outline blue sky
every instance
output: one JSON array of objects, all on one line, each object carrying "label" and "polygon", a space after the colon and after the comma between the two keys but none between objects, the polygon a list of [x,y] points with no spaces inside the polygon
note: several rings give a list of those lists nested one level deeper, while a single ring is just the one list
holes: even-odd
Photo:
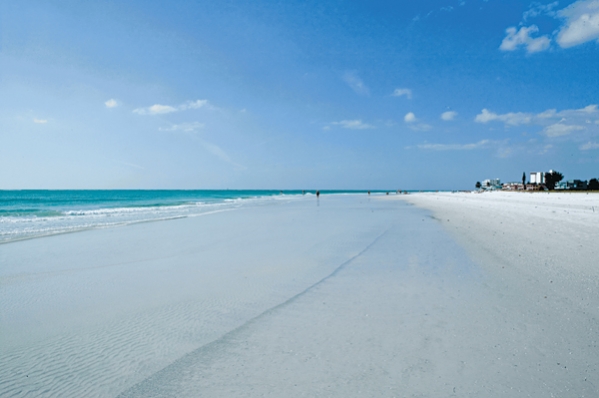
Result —
[{"label": "blue sky", "polygon": [[442,189],[471,189],[477,180],[500,177],[503,181],[519,181],[523,172],[557,169],[568,178],[599,178],[599,0],[539,2],[493,0],[399,1],[236,1],[10,1],[0,4],[0,189],[34,188],[103,188]]}]

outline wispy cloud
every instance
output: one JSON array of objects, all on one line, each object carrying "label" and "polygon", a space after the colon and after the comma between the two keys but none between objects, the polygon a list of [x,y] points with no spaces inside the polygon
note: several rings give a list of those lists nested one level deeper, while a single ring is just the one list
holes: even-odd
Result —
[{"label": "wispy cloud", "polygon": [[133,111],[133,112],[144,115],[147,114],[155,115],[158,114],[165,114],[175,112],[179,111],[178,110],[177,108],[167,105],[156,104],[144,109],[142,108],[138,108]]},{"label": "wispy cloud", "polygon": [[543,155],[549,153],[551,149],[553,149],[554,146],[551,144],[547,144],[543,146],[538,150],[538,154],[541,155]]},{"label": "wispy cloud", "polygon": [[373,129],[376,127],[375,126],[362,122],[362,120],[358,119],[354,119],[356,120],[344,120],[337,122],[332,122],[331,125],[335,125],[340,126],[343,128],[357,130],[369,129]]},{"label": "wispy cloud", "polygon": [[411,130],[416,131],[428,131],[432,129],[432,126],[428,124],[424,123],[419,123],[415,124],[411,124],[408,126]]},{"label": "wispy cloud", "polygon": [[530,35],[538,33],[539,29],[536,25],[532,25],[529,27],[521,27],[519,30],[515,27],[510,27],[506,29],[506,36],[503,40],[499,48],[501,51],[514,51],[521,47],[525,47],[528,53],[534,53],[543,51],[549,48],[551,41],[547,35],[534,38]]},{"label": "wispy cloud", "polygon": [[117,101],[114,99],[109,99],[104,103],[107,108],[114,108],[118,106],[119,105]]},{"label": "wispy cloud", "polygon": [[538,17],[536,16],[543,15],[554,16],[557,14],[554,10],[560,3],[557,1],[547,4],[542,4],[538,2],[533,2],[527,11],[523,13],[523,21],[527,21],[528,19]]},{"label": "wispy cloud", "polygon": [[128,167],[137,169],[141,170],[145,170],[145,168],[144,167],[133,163],[127,162],[122,161],[114,159],[108,159],[111,161]]},{"label": "wispy cloud", "polygon": [[[454,7],[450,5],[448,6],[443,6],[437,9],[434,9],[425,14],[422,18],[422,19],[426,19],[430,17],[433,15],[438,14],[442,12],[452,12],[454,9]],[[421,14],[419,14],[412,18],[412,21],[417,22],[421,19],[420,15]],[[466,4],[465,0],[460,0],[459,2],[459,6],[463,6]],[[483,0],[486,1],[488,0]]]},{"label": "wispy cloud", "polygon": [[566,109],[559,112],[555,109],[549,109],[537,114],[526,112],[511,112],[503,114],[498,114],[487,109],[482,109],[481,113],[475,117],[475,122],[482,123],[487,123],[495,121],[499,121],[509,125],[515,126],[527,124],[531,124],[546,125],[555,123],[557,121],[563,122],[568,121],[575,121],[579,123],[585,122],[588,118],[599,117],[599,107],[593,104],[579,109]]},{"label": "wispy cloud", "polygon": [[597,142],[592,142],[590,141],[580,146],[580,150],[586,151],[588,150],[599,149],[599,143]]},{"label": "wispy cloud", "polygon": [[499,114],[492,112],[485,108],[481,112],[480,114],[475,117],[475,122],[482,123],[487,123],[493,121],[501,121],[509,125],[517,126],[523,124],[529,124],[532,119],[532,115],[527,113],[517,112],[516,113],[512,112],[504,114]]},{"label": "wispy cloud", "polygon": [[197,140],[205,150],[221,160],[231,165],[237,170],[243,170],[247,168],[242,165],[237,163],[219,146],[213,143],[211,143],[201,139],[197,139]]},{"label": "wispy cloud", "polygon": [[418,149],[436,151],[459,151],[480,149],[489,148],[492,144],[496,144],[496,141],[486,140],[482,140],[474,143],[462,144],[449,144],[429,143],[421,144],[416,146]]},{"label": "wispy cloud", "polygon": [[412,112],[408,112],[404,117],[404,121],[412,131],[427,131],[433,128],[430,125],[425,123],[421,123],[414,113]]},{"label": "wispy cloud", "polygon": [[45,119],[41,119],[35,118],[33,120],[34,123],[39,124],[45,124],[49,121]]},{"label": "wispy cloud", "polygon": [[392,96],[394,96],[399,97],[404,96],[408,99],[412,99],[412,90],[407,88],[396,88],[392,94]]},{"label": "wispy cloud", "polygon": [[206,126],[202,123],[198,122],[190,122],[192,123],[188,123],[174,124],[169,127],[163,128],[159,128],[160,131],[173,131],[190,132],[194,132],[205,127]]},{"label": "wispy cloud", "polygon": [[215,109],[209,104],[208,100],[198,100],[194,101],[189,101],[183,104],[176,106],[157,104],[148,107],[135,109],[133,112],[142,115],[154,115],[165,114],[193,109],[197,109],[205,107],[212,109]]},{"label": "wispy cloud", "polygon": [[369,95],[369,90],[362,80],[358,75],[356,71],[346,71],[342,77],[345,82],[352,90],[358,94],[363,95]]},{"label": "wispy cloud", "polygon": [[512,112],[503,114],[499,114],[492,112],[487,109],[483,109],[474,119],[477,123],[502,122],[507,126],[534,125],[543,127],[541,134],[549,138],[563,137],[571,135],[580,139],[582,135],[574,133],[580,133],[584,131],[586,135],[599,135],[599,107],[594,104],[578,109],[566,109],[558,112],[556,109],[550,109],[536,114],[525,112]]},{"label": "wispy cloud", "polygon": [[446,111],[441,114],[441,119],[445,121],[450,121],[454,120],[458,113],[454,111]]},{"label": "wispy cloud", "polygon": [[580,131],[585,129],[584,126],[576,125],[568,125],[561,123],[557,123],[549,126],[547,126],[542,133],[548,137],[558,137],[568,135],[576,131]]},{"label": "wispy cloud", "polygon": [[202,144],[208,151],[222,160],[227,162],[232,163],[232,161],[228,154],[218,146],[214,144],[204,141],[202,141]]}]

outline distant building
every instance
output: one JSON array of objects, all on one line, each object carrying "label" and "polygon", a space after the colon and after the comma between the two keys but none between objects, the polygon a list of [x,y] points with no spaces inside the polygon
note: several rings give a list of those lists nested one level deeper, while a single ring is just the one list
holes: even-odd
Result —
[{"label": "distant building", "polygon": [[555,189],[558,190],[587,190],[588,186],[587,181],[577,180],[570,180],[566,181],[562,181],[558,183],[556,183]]},{"label": "distant building", "polygon": [[481,188],[484,190],[498,190],[502,189],[502,185],[500,179],[487,179],[482,182],[482,184]]},{"label": "distant building", "polygon": [[527,184],[526,187],[526,191],[543,191],[548,189],[545,187],[546,186],[541,184],[539,185]]},{"label": "distant building", "polygon": [[543,172],[531,172],[530,175],[530,183],[539,185],[545,183],[545,173]]},{"label": "distant building", "polygon": [[509,191],[520,191],[525,189],[523,184],[520,182],[508,182],[502,184],[502,190]]}]

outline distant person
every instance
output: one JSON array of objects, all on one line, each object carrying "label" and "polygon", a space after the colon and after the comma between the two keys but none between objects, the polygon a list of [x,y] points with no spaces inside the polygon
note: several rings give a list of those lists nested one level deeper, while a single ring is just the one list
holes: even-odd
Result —
[{"label": "distant person", "polygon": [[389,195],[389,192],[386,192],[386,195]]},{"label": "distant person", "polygon": [[320,195],[320,191],[318,189],[316,192],[317,199],[318,199]]},{"label": "distant person", "polygon": [[372,192],[368,191],[368,195],[372,194],[370,193]]}]

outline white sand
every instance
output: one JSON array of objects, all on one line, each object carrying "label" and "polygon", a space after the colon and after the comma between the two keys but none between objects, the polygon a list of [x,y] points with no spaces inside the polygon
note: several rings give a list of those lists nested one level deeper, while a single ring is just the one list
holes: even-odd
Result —
[{"label": "white sand", "polygon": [[400,197],[417,206],[431,210],[435,217],[454,238],[487,270],[510,282],[523,281],[528,291],[531,287],[528,279],[537,281],[542,287],[571,300],[573,305],[595,306],[599,305],[599,207],[599,193],[532,193],[488,192],[483,194],[469,193],[442,193],[409,195]]},{"label": "white sand", "polygon": [[[593,248],[583,248],[597,235],[596,223],[587,221],[586,208],[568,208],[571,213],[581,212],[569,229],[552,228],[555,231],[576,231],[577,238],[556,239],[577,254],[569,267],[557,262],[543,265],[564,248],[535,254],[532,260],[511,254],[499,262],[496,252],[519,250],[531,239],[530,219],[522,219],[516,210],[503,211],[510,222],[476,223],[466,217],[477,218],[472,208],[489,205],[478,213],[497,213],[497,204],[512,203],[515,209],[534,209],[534,205],[516,203],[525,196],[471,204],[454,200],[461,196],[408,196],[413,201],[433,209],[437,219],[450,219],[440,224],[430,213],[396,200],[398,197],[376,199],[363,196],[321,197],[318,208],[314,197],[193,218],[71,234],[0,245],[0,396],[383,396],[390,397],[463,396],[597,396],[599,383],[597,270],[589,256]],[[544,223],[546,229],[555,224],[540,215],[533,222]],[[524,243],[510,235],[517,231],[529,239]],[[552,212],[558,222],[567,218]]]}]

